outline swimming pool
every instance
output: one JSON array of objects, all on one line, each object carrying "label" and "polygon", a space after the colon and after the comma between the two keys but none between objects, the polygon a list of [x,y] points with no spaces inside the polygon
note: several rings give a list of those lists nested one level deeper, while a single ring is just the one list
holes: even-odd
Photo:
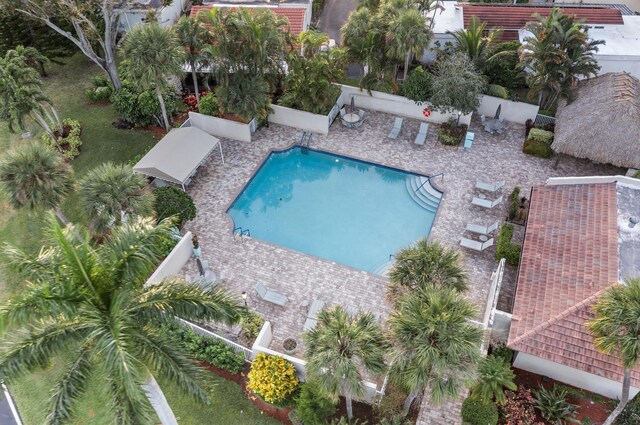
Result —
[{"label": "swimming pool", "polygon": [[227,211],[234,222],[234,227],[250,231],[251,237],[366,271],[380,273],[390,261],[390,256],[399,249],[410,245],[420,238],[429,236],[442,194],[433,188],[424,176],[297,146],[284,151],[272,152]]}]

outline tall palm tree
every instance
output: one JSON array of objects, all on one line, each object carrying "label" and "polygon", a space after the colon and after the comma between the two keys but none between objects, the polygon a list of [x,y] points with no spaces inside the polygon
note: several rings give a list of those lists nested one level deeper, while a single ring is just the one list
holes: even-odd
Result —
[{"label": "tall palm tree", "polygon": [[170,124],[162,93],[162,88],[166,83],[166,79],[176,75],[180,75],[184,72],[182,68],[185,55],[184,48],[180,43],[174,30],[170,28],[163,28],[156,21],[147,24],[136,26],[126,34],[121,45],[121,51],[124,58],[131,64],[127,69],[128,77],[145,88],[154,88],[161,108],[165,128],[169,132]]},{"label": "tall palm tree", "polygon": [[385,34],[382,30],[382,23],[374,12],[367,8],[360,8],[350,14],[347,20],[341,29],[341,41],[342,45],[345,49],[350,60],[364,64],[366,75],[371,67],[378,62],[382,53],[386,49],[385,44]]},{"label": "tall palm tree", "polygon": [[5,348],[0,354],[0,374],[9,380],[16,379],[24,373],[46,365],[52,356],[73,351],[73,357],[52,389],[49,403],[47,423],[54,424],[69,423],[78,401],[87,390],[87,383],[99,374],[103,379],[93,381],[104,388],[105,402],[112,407],[115,424],[152,424],[152,407],[146,399],[153,376],[163,376],[176,383],[184,392],[206,402],[208,397],[198,384],[200,369],[157,330],[176,315],[188,320],[236,321],[243,310],[238,301],[219,289],[206,289],[175,279],[144,287],[144,282],[159,260],[159,242],[167,236],[173,223],[165,221],[156,227],[151,219],[138,219],[115,229],[104,243],[97,247],[91,245],[86,234],[78,241],[69,229],[62,229],[55,220],[49,219],[51,244],[36,257],[13,247],[6,247],[5,253],[11,264],[21,272],[30,283],[27,291],[0,306],[0,324]]},{"label": "tall palm tree", "polygon": [[200,104],[200,97],[198,85],[197,74],[198,69],[202,66],[202,56],[201,51],[205,44],[205,40],[208,35],[208,31],[198,19],[184,16],[175,24],[175,30],[179,40],[186,47],[186,60],[191,69],[197,103]]},{"label": "tall palm tree", "polygon": [[427,20],[418,9],[410,8],[403,11],[394,19],[389,23],[389,32],[391,39],[391,43],[398,56],[404,56],[404,71],[403,80],[406,80],[411,59],[413,54],[417,55],[421,55],[426,47],[428,47],[431,39],[432,33],[427,24]]},{"label": "tall palm tree", "polygon": [[319,52],[321,47],[329,43],[329,36],[326,34],[316,30],[307,30],[300,33],[299,37],[299,41],[302,49],[302,53],[305,58],[311,58],[315,54]]},{"label": "tall palm tree", "polygon": [[91,229],[101,234],[114,225],[118,225],[134,216],[152,216],[154,197],[148,187],[148,183],[143,175],[133,173],[131,167],[126,165],[115,165],[111,163],[105,163],[88,172],[86,176],[79,183],[79,204],[89,217]]},{"label": "tall palm tree", "polygon": [[618,357],[621,361],[623,368],[622,394],[618,405],[607,419],[603,425],[612,425],[616,418],[623,410],[629,399],[629,393],[631,377],[631,371],[638,363],[640,356],[640,277],[626,279],[624,284],[617,284],[606,290],[593,307],[595,318],[586,324],[594,337],[594,341],[596,348],[606,354]]},{"label": "tall palm tree", "polygon": [[481,357],[480,346],[482,339],[482,331],[468,321],[476,315],[476,308],[471,302],[459,295],[454,291],[424,287],[403,298],[389,319],[388,324],[393,340],[391,360],[390,379],[408,390],[409,394],[405,401],[403,415],[407,414],[414,400],[423,390],[428,389],[433,402],[438,403],[447,398],[456,397],[464,387],[472,383],[477,363]]},{"label": "tall palm tree", "polygon": [[394,264],[389,273],[390,283],[388,291],[389,298],[397,301],[402,295],[413,292],[419,288],[430,287],[448,289],[453,289],[459,292],[464,292],[468,286],[468,276],[462,265],[462,260],[458,250],[446,247],[437,241],[429,242],[425,239],[421,239],[410,247],[401,249],[395,256]]},{"label": "tall palm tree", "polygon": [[492,54],[493,49],[502,32],[502,29],[490,29],[485,36],[487,22],[482,22],[474,15],[470,21],[466,29],[462,29],[452,32],[446,32],[454,37],[457,50],[466,54],[479,71],[483,71],[486,65],[492,62],[500,56],[509,52],[503,52],[496,54]]},{"label": "tall palm tree", "polygon": [[73,191],[75,179],[71,168],[58,153],[40,144],[31,143],[22,145],[10,151],[0,159],[0,184],[7,195],[9,203],[16,209],[37,210],[54,209],[55,213],[64,225],[68,222],[58,207],[67,195]]},{"label": "tall palm tree", "polygon": [[383,372],[385,368],[384,354],[387,347],[387,343],[381,329],[375,322],[373,314],[369,313],[352,316],[339,306],[323,310],[317,316],[317,326],[303,335],[306,346],[307,372],[310,378],[317,381],[323,392],[337,396],[341,395],[345,397],[348,418],[353,417],[352,400],[354,396],[362,396],[364,392],[362,372],[366,372],[377,375]]}]

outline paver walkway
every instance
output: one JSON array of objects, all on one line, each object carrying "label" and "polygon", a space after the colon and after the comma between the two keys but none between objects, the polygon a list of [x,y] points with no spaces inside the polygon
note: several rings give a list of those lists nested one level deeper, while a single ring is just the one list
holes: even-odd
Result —
[{"label": "paver walkway", "polygon": [[[278,125],[258,130],[251,144],[226,140],[222,144],[226,161],[224,166],[215,155],[201,169],[188,190],[197,204],[197,218],[185,226],[199,236],[204,257],[223,280],[223,285],[238,296],[243,290],[251,293],[256,281],[262,281],[269,288],[286,295],[290,301],[286,307],[273,306],[253,296],[248,301],[250,307],[272,322],[273,334],[272,349],[282,352],[281,343],[286,337],[297,337],[300,347],[295,356],[302,356],[301,334],[305,318],[299,306],[301,302],[314,299],[324,300],[328,305],[337,304],[378,312],[385,319],[390,310],[384,296],[387,279],[284,248],[248,238],[241,242],[232,236],[232,222],[225,211],[272,149],[284,149],[299,140],[301,131]],[[335,121],[328,136],[314,135],[312,147],[427,175],[445,172],[444,178],[435,178],[436,183],[445,193],[430,237],[457,247],[466,222],[486,224],[505,218],[504,207],[488,210],[470,205],[476,179],[487,182],[506,181],[504,192],[505,201],[513,186],[519,185],[527,196],[532,185],[542,183],[549,177],[618,174],[622,170],[564,156],[556,166],[556,161],[531,157],[520,152],[524,136],[524,126],[507,122],[507,135],[493,136],[485,133],[475,121],[470,129],[476,133],[473,148],[464,150],[443,146],[437,142],[437,126],[431,124],[426,144],[419,147],[412,144],[420,122],[406,119],[402,135],[394,141],[385,138],[395,119],[392,115],[367,111],[364,125],[358,129],[347,129]],[[469,273],[471,286],[468,296],[484,311],[491,273],[496,267],[494,247],[482,253],[463,250],[465,266]],[[459,403],[447,404],[432,409],[424,400],[418,424],[459,423]],[[187,271],[195,273],[195,263],[191,260],[186,267]],[[504,279],[515,280],[515,273],[509,273]],[[505,286],[513,287],[513,282],[505,282]]]}]

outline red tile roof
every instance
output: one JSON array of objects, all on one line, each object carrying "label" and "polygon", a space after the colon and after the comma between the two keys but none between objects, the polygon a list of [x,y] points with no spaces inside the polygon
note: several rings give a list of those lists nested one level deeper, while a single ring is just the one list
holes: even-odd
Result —
[{"label": "red tile roof", "polygon": [[[473,16],[475,16],[482,22],[487,22],[487,29],[501,28],[504,30],[501,39],[503,41],[518,40],[518,30],[523,29],[527,22],[532,21],[532,14],[537,13],[542,16],[546,16],[551,12],[552,8],[548,7],[541,7],[490,5],[462,4],[464,27],[465,29]],[[566,7],[562,9],[564,13],[575,15],[579,19],[585,19],[587,24],[598,25],[609,25],[613,24],[622,25],[624,24],[620,10],[612,8],[602,7],[601,8],[595,7],[586,8],[582,7]]]},{"label": "red tile roof", "polygon": [[[593,317],[591,307],[604,290],[618,281],[618,240],[616,183],[545,186],[535,186],[532,191],[529,215],[519,272],[511,326],[507,345],[512,349],[616,381],[622,381],[622,368],[620,362],[614,357],[602,354],[593,346],[593,339],[584,323]],[[632,375],[632,386],[640,387],[640,368],[636,368]]]},{"label": "red tile roof", "polygon": [[[305,30],[304,25],[306,9],[306,6],[300,7],[272,7],[266,6],[258,8],[252,7],[254,9],[269,9],[277,15],[282,16],[288,19],[291,34],[298,35]],[[191,17],[196,16],[199,12],[211,10],[215,5],[204,5],[202,6],[192,6],[190,14]],[[229,9],[236,10],[238,6],[234,6]]]}]

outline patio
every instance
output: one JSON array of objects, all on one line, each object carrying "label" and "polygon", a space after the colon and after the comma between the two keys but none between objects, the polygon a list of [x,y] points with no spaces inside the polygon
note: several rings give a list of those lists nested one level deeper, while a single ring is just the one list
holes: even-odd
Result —
[{"label": "patio", "polygon": [[[270,348],[282,352],[282,341],[289,337],[297,338],[299,345],[295,356],[302,357],[303,350],[301,338],[305,316],[299,305],[314,299],[325,301],[328,306],[338,304],[361,310],[372,310],[386,319],[390,310],[384,298],[386,278],[371,274],[249,238],[234,238],[231,231],[233,224],[224,212],[272,149],[283,149],[299,141],[301,131],[277,125],[258,130],[252,143],[223,140],[225,164],[213,156],[201,169],[188,190],[197,205],[197,218],[185,227],[198,235],[204,257],[223,281],[222,285],[238,295],[243,291],[249,292],[248,305],[272,323],[273,340]],[[525,126],[504,121],[505,133],[492,135],[483,131],[479,120],[474,120],[469,130],[477,133],[472,149],[447,147],[437,142],[438,125],[431,124],[425,145],[417,146],[413,144],[420,122],[405,118],[401,135],[395,141],[386,138],[395,116],[366,110],[365,125],[356,129],[343,127],[336,119],[328,136],[314,135],[311,147],[427,175],[445,172],[444,178],[435,178],[435,185],[445,192],[430,238],[457,247],[466,223],[488,224],[504,219],[506,198],[514,186],[521,186],[522,194],[528,197],[531,186],[545,181],[547,177],[620,174],[620,169],[591,163],[564,156],[554,169],[555,161],[528,156],[521,152]],[[485,306],[491,274],[496,267],[494,246],[481,253],[461,248],[471,283],[468,295],[479,307],[479,317]],[[487,182],[505,181],[503,205],[489,210],[471,205],[476,180]],[[263,282],[267,288],[286,295],[290,301],[282,308],[266,302],[256,296],[253,289],[257,281]],[[508,268],[503,281],[503,293],[513,289],[516,271]],[[191,259],[183,272],[193,274],[197,271],[195,261]]]}]

